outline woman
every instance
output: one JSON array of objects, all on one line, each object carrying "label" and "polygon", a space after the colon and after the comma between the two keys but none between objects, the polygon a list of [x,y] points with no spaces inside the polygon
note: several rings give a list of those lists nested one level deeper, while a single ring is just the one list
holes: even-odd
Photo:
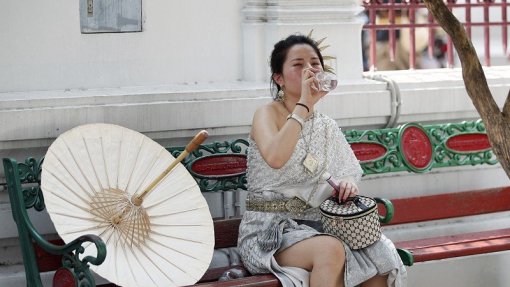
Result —
[{"label": "woman", "polygon": [[248,189],[247,208],[240,226],[238,245],[244,265],[253,274],[273,272],[285,286],[406,286],[406,271],[391,241],[383,235],[379,241],[364,249],[354,251],[337,238],[321,233],[320,215],[317,208],[324,199],[331,195],[332,189],[321,176],[327,172],[342,181],[340,191],[334,195],[344,199],[358,193],[356,183],[361,177],[362,171],[353,153],[340,130],[332,119],[315,111],[314,105],[328,93],[318,90],[318,82],[314,75],[324,69],[323,59],[315,41],[305,36],[292,35],[276,44],[271,56],[272,87],[276,88],[275,101],[259,108],[255,113],[249,139],[250,145],[248,153]]}]

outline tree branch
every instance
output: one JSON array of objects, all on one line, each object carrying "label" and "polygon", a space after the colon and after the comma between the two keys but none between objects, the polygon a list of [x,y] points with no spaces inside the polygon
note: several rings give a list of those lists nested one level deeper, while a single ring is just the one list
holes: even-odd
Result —
[{"label": "tree branch", "polygon": [[486,127],[486,131],[492,146],[492,150],[500,162],[508,177],[510,178],[510,143],[508,140],[510,137],[510,96],[508,96],[503,108],[502,114],[492,95],[488,86],[487,81],[475,50],[471,43],[463,26],[451,12],[442,0],[424,0],[425,4],[441,27],[449,34],[458,53],[462,68],[463,79],[467,92]]},{"label": "tree branch", "polygon": [[508,119],[510,119],[510,90],[507,96],[506,100],[504,104],[502,112],[504,117]]},{"label": "tree branch", "polygon": [[500,115],[500,110],[492,96],[484,73],[475,50],[463,26],[447,7],[442,0],[424,0],[425,5],[433,15],[435,19],[440,25],[449,35],[458,53],[462,68],[463,77],[467,92],[482,119],[486,120],[487,116]]}]

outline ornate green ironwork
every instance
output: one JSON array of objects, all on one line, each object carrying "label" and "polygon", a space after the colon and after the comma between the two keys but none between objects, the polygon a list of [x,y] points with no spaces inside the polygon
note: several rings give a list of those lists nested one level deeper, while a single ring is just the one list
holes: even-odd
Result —
[{"label": "ornate green ironwork", "polygon": [[34,208],[38,211],[41,211],[45,209],[44,199],[40,187],[40,181],[41,169],[43,158],[39,160],[32,157],[28,157],[24,163],[19,163],[18,167],[20,182],[24,187],[22,191],[24,201],[26,209]]},{"label": "ornate green ironwork", "polygon": [[[481,120],[475,121],[466,121],[459,123],[454,123],[431,125],[410,124],[395,128],[368,130],[352,130],[344,132],[348,143],[375,143],[383,145],[387,151],[385,156],[375,160],[360,163],[365,175],[407,171],[412,172],[425,172],[436,168],[457,166],[486,164],[493,165],[499,163],[491,150],[468,152],[458,152],[451,150],[446,147],[447,140],[453,136],[476,133],[479,134],[486,134],[485,128]],[[428,168],[421,170],[411,168],[406,162],[399,147],[401,130],[410,125],[421,126],[431,141],[432,149],[432,162]]]},{"label": "ornate green ironwork", "polygon": [[442,125],[432,125],[426,126],[427,131],[434,143],[434,168],[443,167],[469,165],[475,165],[486,164],[493,165],[499,162],[491,150],[464,153],[452,151],[446,147],[446,141],[453,136],[457,135],[479,133],[485,134],[486,132],[485,127],[482,121],[478,120],[479,121],[467,121],[455,124],[451,123]]},{"label": "ornate green ironwork", "polygon": [[[195,159],[209,155],[226,154],[247,154],[248,141],[241,139],[237,139],[232,141],[228,141],[214,142],[209,144],[201,145],[196,150],[191,153],[181,162],[189,169],[191,164]],[[247,189],[246,184],[247,184],[246,173],[243,173],[238,175],[229,177],[219,178],[196,178],[198,184],[202,192],[226,191],[240,189]],[[184,149],[184,147],[172,147],[166,149],[175,157],[180,155]]]},{"label": "ornate green ironwork", "polygon": [[[89,264],[99,265],[106,259],[106,245],[98,236],[92,235],[86,235],[78,238],[67,244],[61,246],[50,243],[39,234],[31,222],[26,209],[33,208],[39,211],[44,210],[44,201],[42,193],[40,189],[40,182],[41,166],[44,159],[38,160],[33,158],[29,158],[23,163],[18,164],[14,159],[3,158],[3,163],[10,200],[13,217],[17,225],[19,240],[21,246],[27,282],[27,286],[43,286],[39,274],[35,253],[32,242],[34,242],[46,251],[52,254],[63,256],[63,266],[73,269],[78,286],[95,286],[95,282],[93,277],[89,270]],[[97,251],[97,257],[87,256],[81,259],[79,257],[84,251],[83,244],[95,244]]]},{"label": "ornate green ironwork", "polygon": [[401,171],[406,171],[407,169],[401,154],[398,149],[399,141],[399,128],[389,128],[387,129],[365,130],[355,130],[347,131],[344,133],[348,142],[351,143],[374,143],[383,145],[386,149],[386,155],[373,161],[361,162],[360,164],[364,172],[364,175]]},{"label": "ornate green ironwork", "polygon": [[[453,123],[422,126],[418,124],[412,123],[396,128],[365,130],[350,130],[344,132],[348,143],[370,143],[379,144],[385,147],[386,151],[385,155],[377,159],[360,163],[365,175],[378,174],[393,172],[426,172],[432,169],[444,167],[487,164],[492,165],[499,163],[491,150],[468,152],[457,152],[446,148],[446,141],[453,136],[467,134],[478,133],[485,134],[485,128],[481,120],[475,121],[466,121],[459,123]],[[418,169],[407,163],[402,153],[400,146],[402,129],[411,126],[421,127],[431,141],[432,149],[432,162],[427,168]],[[183,164],[189,168],[189,164],[195,159],[206,155],[231,153],[246,154],[248,142],[242,138],[231,142],[227,141],[210,143],[201,146],[184,160]],[[246,189],[246,175],[242,174],[237,176],[217,179],[201,178],[197,180],[202,191],[225,191],[239,188]],[[168,149],[174,157],[178,156],[185,147],[173,147]]]},{"label": "ornate green ironwork", "polygon": [[[80,259],[80,255],[84,253],[84,249],[81,242],[89,241],[92,239],[99,242],[103,242],[100,238],[96,236],[84,236],[74,240],[79,244],[74,247],[73,252],[68,252],[63,254],[62,262],[63,266],[74,273],[74,278],[78,280],[76,280],[77,286],[90,287],[96,286],[94,279],[91,273],[89,268],[89,264],[82,264],[89,262],[95,265],[101,264],[105,259],[99,260],[97,258],[88,256],[83,259]],[[103,248],[102,252],[106,257],[106,245],[98,248]]]}]

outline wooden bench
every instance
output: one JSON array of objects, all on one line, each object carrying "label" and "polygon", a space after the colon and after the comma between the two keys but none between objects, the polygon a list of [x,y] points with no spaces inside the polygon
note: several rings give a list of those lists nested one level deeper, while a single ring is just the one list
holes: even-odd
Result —
[{"label": "wooden bench", "polygon": [[[345,132],[346,138],[351,145],[362,166],[365,176],[395,172],[405,172],[424,173],[436,168],[465,165],[496,164],[497,162],[490,149],[483,125],[480,121],[455,124],[433,125],[421,126],[417,124],[409,124],[396,128],[369,130],[351,130]],[[26,209],[33,208],[40,211],[44,209],[44,202],[39,188],[42,159],[29,158],[23,163],[18,163],[12,159],[4,159],[4,166],[14,219],[17,223],[23,255],[28,286],[41,286],[39,272],[54,270],[62,265],[62,255],[68,256],[69,252],[77,250],[84,241],[94,242],[99,249],[98,255],[89,263],[100,264],[104,260],[106,253],[101,251],[104,245],[100,239],[93,236],[80,238],[74,243],[59,247],[62,243],[52,245],[40,236],[30,222]],[[233,141],[217,142],[204,144],[182,162],[195,178],[203,192],[214,192],[246,190],[246,149],[248,144],[243,138]],[[507,250],[509,246],[502,241],[510,239],[509,230],[497,230],[490,232],[483,232],[402,242],[396,242],[399,253],[405,264],[410,266],[415,262]],[[448,209],[448,200],[439,200],[434,196],[392,200],[395,208],[395,219],[388,224],[397,224],[455,217],[508,210],[508,187],[497,190],[470,191],[457,194],[444,194],[444,199],[454,199],[460,202],[474,201],[497,194],[502,204],[473,208],[473,204],[462,204],[470,208]],[[273,275],[261,275],[220,282],[216,281],[226,271],[233,266],[209,269],[197,286],[281,286]],[[240,218],[215,220],[216,248],[236,247],[237,242],[237,234]],[[86,262],[78,261],[75,265],[74,275],[83,277],[94,285],[94,281],[88,270]],[[184,147],[171,147],[167,149],[177,158]],[[48,252],[61,255],[60,257],[48,256]],[[394,214],[386,214],[386,222]],[[63,281],[57,278],[56,283]],[[439,212],[445,210],[450,212]]]},{"label": "wooden bench", "polygon": [[[392,200],[397,214],[389,225],[393,225],[433,220],[437,220],[501,212],[510,210],[510,187],[496,188],[427,196]],[[487,253],[510,250],[510,228],[473,232],[413,240],[396,242],[397,247],[410,251],[413,255],[414,262],[420,262]]]}]

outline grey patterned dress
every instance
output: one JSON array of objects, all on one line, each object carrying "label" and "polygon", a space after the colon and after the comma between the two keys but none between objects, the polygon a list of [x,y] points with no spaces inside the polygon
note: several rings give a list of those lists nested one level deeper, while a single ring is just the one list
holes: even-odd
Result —
[{"label": "grey patterned dress", "polygon": [[[309,286],[309,272],[301,268],[280,266],[274,258],[274,254],[298,242],[320,234],[320,216],[317,206],[330,195],[332,188],[320,177],[324,172],[328,172],[338,179],[349,177],[355,181],[360,181],[362,171],[358,162],[335,121],[315,111],[313,116],[306,121],[301,136],[291,157],[281,169],[273,169],[266,164],[253,140],[249,138],[248,163],[247,177],[248,181],[248,200],[279,200],[297,197],[308,203],[312,207],[301,213],[276,213],[245,211],[239,230],[238,247],[245,267],[253,274],[272,273],[278,277],[284,287],[291,286]],[[383,235],[379,241],[368,247],[360,250],[351,250],[345,243],[346,261],[344,278],[346,287],[356,286],[378,274],[388,274],[388,286],[406,286],[407,273],[392,242]],[[313,173],[307,171],[301,163],[309,152],[319,161],[319,168]],[[315,228],[297,223],[302,220],[316,223]]]}]

